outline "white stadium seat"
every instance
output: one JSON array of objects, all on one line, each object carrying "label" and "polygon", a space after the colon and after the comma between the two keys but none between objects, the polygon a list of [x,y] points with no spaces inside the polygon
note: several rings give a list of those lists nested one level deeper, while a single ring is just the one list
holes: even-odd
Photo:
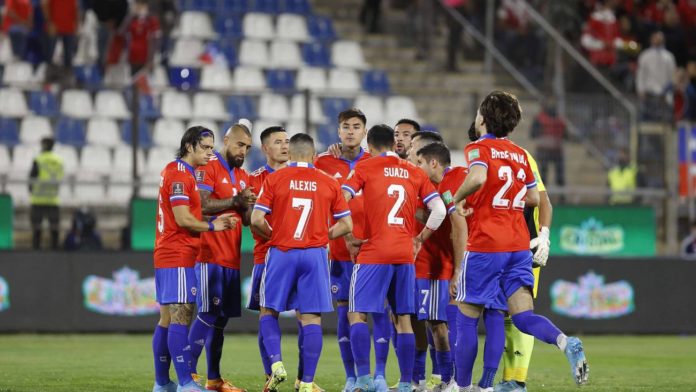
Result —
[{"label": "white stadium seat", "polygon": [[388,124],[394,124],[401,118],[406,118],[417,119],[418,117],[415,104],[410,97],[402,96],[391,96],[386,99],[386,117],[385,119]]},{"label": "white stadium seat", "polygon": [[243,22],[243,35],[248,38],[252,38],[266,40],[272,40],[275,36],[275,31],[271,15],[263,13],[248,12],[244,17]]},{"label": "white stadium seat", "polygon": [[162,95],[161,113],[163,117],[182,119],[190,118],[192,115],[192,106],[188,95],[184,93],[171,90],[167,90]]},{"label": "white stadium seat", "polygon": [[123,143],[120,136],[120,131],[118,125],[115,120],[100,118],[93,118],[88,121],[86,138],[87,144],[98,146],[113,147],[117,146]]},{"label": "white stadium seat", "polygon": [[93,108],[92,100],[88,92],[81,90],[71,89],[73,90],[64,90],[61,101],[61,113],[67,116],[76,118],[85,119],[92,117],[94,111]]},{"label": "white stadium seat", "polygon": [[[13,207],[25,207],[29,205],[30,197],[29,192],[28,185],[23,183],[12,183],[6,185],[6,189],[7,193],[12,197]],[[28,176],[28,172],[24,174],[24,180]],[[64,184],[61,188],[67,187]]]},{"label": "white stadium seat", "polygon": [[[305,98],[304,94],[295,94],[291,100],[291,107],[290,120],[295,121],[305,121]],[[326,123],[326,120],[321,105],[317,97],[312,97],[310,100],[310,117],[311,123],[316,124]]]},{"label": "white stadium seat", "polygon": [[200,66],[200,56],[205,50],[205,46],[203,42],[199,40],[190,38],[183,38],[176,41],[170,59],[170,65],[188,67],[186,66],[196,67]]},{"label": "white stadium seat", "polygon": [[218,65],[206,65],[202,67],[200,85],[201,89],[205,90],[224,91],[228,91],[232,89],[233,85],[229,69],[227,67]]},{"label": "white stadium seat", "polygon": [[129,119],[131,116],[130,112],[127,107],[126,102],[122,93],[115,91],[103,90],[98,92],[95,98],[95,115],[106,118],[121,119]]},{"label": "white stadium seat", "polygon": [[263,94],[260,99],[258,112],[260,117],[270,120],[286,121],[289,116],[289,109],[287,100],[284,96],[275,94]]},{"label": "white stadium seat", "polygon": [[165,147],[157,147],[149,149],[145,172],[149,182],[155,181],[159,184],[159,174],[169,162],[174,161],[174,149]]},{"label": "white stadium seat", "polygon": [[283,124],[279,121],[272,119],[267,119],[261,118],[254,122],[252,126],[252,145],[259,147],[261,146],[260,136],[264,129],[273,126],[282,126]]},{"label": "white stadium seat", "polygon": [[204,12],[194,11],[184,11],[180,16],[178,29],[174,32],[173,36],[192,38],[209,39],[213,39],[217,37],[208,14]]},{"label": "white stadium seat", "polygon": [[70,145],[56,144],[54,148],[54,152],[58,155],[63,158],[64,175],[69,176],[76,174],[78,169],[79,164],[77,152],[76,148]]},{"label": "white stadium seat", "polygon": [[45,117],[37,116],[29,116],[24,118],[23,117],[20,127],[20,142],[26,144],[32,144],[34,143],[39,144],[40,140],[45,137],[52,136],[53,132],[49,119]]},{"label": "white stadium seat", "polygon": [[296,80],[296,88],[299,90],[309,89],[313,91],[324,91],[327,87],[327,77],[324,69],[317,67],[305,67],[299,69]]},{"label": "white stadium seat", "polygon": [[153,130],[153,141],[155,145],[169,149],[179,147],[181,138],[185,132],[184,124],[180,120],[168,118],[161,118],[156,121]]},{"label": "white stadium seat", "polygon": [[11,159],[8,147],[4,145],[0,145],[0,177],[5,175],[8,174],[10,167],[11,163]]},{"label": "white stadium seat", "polygon": [[22,91],[14,88],[4,88],[0,90],[0,116],[5,117],[10,117],[14,118],[19,117],[23,117],[29,114],[26,99]]},{"label": "white stadium seat", "polygon": [[3,74],[3,84],[18,87],[27,87],[34,83],[34,74],[32,65],[27,62],[12,62],[6,65]]},{"label": "white stadium seat", "polygon": [[[114,175],[122,172],[131,175],[133,166],[132,151],[132,146],[121,145],[114,148],[113,170],[111,174]],[[138,165],[139,169],[137,173],[142,174],[144,170],[146,163],[144,151],[142,149],[138,149],[137,154]]]},{"label": "white stadium seat", "polygon": [[361,85],[357,70],[342,68],[334,68],[329,71],[329,89],[339,92],[346,93],[353,93],[361,91]]},{"label": "white stadium seat", "polygon": [[90,182],[88,183],[77,183],[74,188],[73,194],[78,206],[91,206],[103,204],[106,197],[105,185],[97,174],[81,173],[79,179],[81,181]]},{"label": "white stadium seat", "polygon": [[195,93],[193,100],[193,117],[198,118],[208,118],[216,120],[227,120],[229,116],[226,110],[222,97],[215,93]]},{"label": "white stadium seat", "polygon": [[148,82],[151,88],[160,91],[169,88],[169,80],[165,66],[159,65],[154,67],[152,71],[148,76]]},{"label": "white stadium seat", "polygon": [[79,177],[82,177],[86,172],[88,175],[95,174],[93,175],[103,176],[108,175],[113,169],[113,163],[111,157],[111,153],[106,146],[88,145],[82,149],[79,168]]},{"label": "white stadium seat", "polygon": [[295,14],[285,13],[279,15],[276,24],[276,38],[280,39],[304,42],[309,40],[309,35],[306,20],[303,16]]},{"label": "white stadium seat", "polygon": [[266,89],[266,82],[262,70],[259,68],[248,66],[240,66],[235,68],[234,73],[234,86],[236,90],[245,91],[256,91]]},{"label": "white stadium seat", "polygon": [[343,40],[334,42],[331,49],[331,59],[333,66],[360,69],[364,69],[367,67],[360,44],[354,41]]},{"label": "white stadium seat", "polygon": [[12,159],[9,171],[9,178],[19,180],[27,180],[33,162],[40,151],[40,144],[20,144],[14,147],[12,155]]},{"label": "white stadium seat", "polygon": [[357,97],[354,103],[354,107],[361,108],[367,119],[368,128],[373,125],[379,124],[385,122],[385,111],[383,102],[381,98],[373,96],[362,95]]},{"label": "white stadium seat", "polygon": [[291,69],[296,69],[300,67],[304,64],[300,50],[297,43],[290,41],[274,41],[271,43],[270,54],[270,64],[272,68]]},{"label": "white stadium seat", "polygon": [[114,174],[110,177],[110,181],[108,185],[106,197],[109,202],[115,205],[125,205],[131,198],[133,193],[132,182],[132,174],[129,172],[119,172]]},{"label": "white stadium seat", "polygon": [[242,65],[248,65],[260,67],[268,67],[270,59],[266,42],[257,40],[246,39],[240,44],[239,55],[239,63]]},{"label": "white stadium seat", "polygon": [[130,65],[126,63],[119,63],[114,65],[110,65],[106,70],[104,78],[104,84],[106,87],[118,89],[130,86],[131,80],[131,74]]}]

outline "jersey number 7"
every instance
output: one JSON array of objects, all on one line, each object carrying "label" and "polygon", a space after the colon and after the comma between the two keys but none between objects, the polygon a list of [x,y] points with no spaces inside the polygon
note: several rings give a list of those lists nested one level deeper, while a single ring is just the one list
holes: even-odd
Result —
[{"label": "jersey number 7", "polygon": [[312,200],[304,198],[292,198],[292,205],[293,209],[300,209],[301,213],[300,218],[293,237],[296,240],[300,240],[303,238],[306,228],[308,220],[309,215],[312,209]]}]

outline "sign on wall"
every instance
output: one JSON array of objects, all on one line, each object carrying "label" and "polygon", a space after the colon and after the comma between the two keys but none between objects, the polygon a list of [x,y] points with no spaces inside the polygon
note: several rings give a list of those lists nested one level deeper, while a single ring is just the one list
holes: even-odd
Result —
[{"label": "sign on wall", "polygon": [[655,256],[656,233],[654,212],[652,208],[639,206],[597,206],[593,207],[575,206],[554,206],[551,234],[551,255],[607,256]]}]

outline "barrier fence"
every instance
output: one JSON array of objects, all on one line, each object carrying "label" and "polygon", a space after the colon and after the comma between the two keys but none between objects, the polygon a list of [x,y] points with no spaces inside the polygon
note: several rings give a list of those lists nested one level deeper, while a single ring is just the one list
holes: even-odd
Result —
[{"label": "barrier fence", "polygon": [[[28,252],[0,252],[0,332],[150,332],[157,321],[158,308],[155,302],[154,277],[151,252],[51,253]],[[692,279],[696,274],[696,263],[677,259],[643,258],[553,257],[542,271],[539,293],[536,303],[537,312],[548,317],[567,333],[632,334],[652,333],[671,334],[696,334],[696,316],[690,311],[696,292]],[[242,318],[233,320],[228,325],[228,330],[236,332],[256,332],[258,313],[244,310]],[[252,262],[251,254],[244,253],[242,263],[242,292],[243,304],[248,300]],[[281,323],[283,330],[296,331],[296,323],[292,314],[286,314]],[[325,314],[324,330],[335,332],[335,314]]]}]

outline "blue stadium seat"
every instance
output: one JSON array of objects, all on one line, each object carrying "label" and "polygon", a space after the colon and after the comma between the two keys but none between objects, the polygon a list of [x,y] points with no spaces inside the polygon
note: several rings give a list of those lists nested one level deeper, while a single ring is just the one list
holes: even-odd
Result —
[{"label": "blue stadium seat", "polygon": [[101,88],[102,82],[102,77],[100,71],[96,65],[84,65],[74,67],[74,72],[77,83],[84,88],[91,90],[96,90]]},{"label": "blue stadium seat", "polygon": [[215,12],[218,5],[216,0],[192,0],[190,9],[198,11],[209,12]]},{"label": "blue stadium seat", "polygon": [[182,11],[193,10],[193,1],[191,0],[177,0],[177,9],[178,11]]},{"label": "blue stadium seat", "polygon": [[31,111],[38,115],[49,117],[53,117],[59,115],[59,106],[55,95],[49,91],[31,91],[29,99],[29,107]]},{"label": "blue stadium seat", "polygon": [[331,18],[319,16],[312,16],[307,18],[308,20],[308,26],[310,34],[316,39],[321,40],[335,40],[337,37]]},{"label": "blue stadium seat", "polygon": [[287,92],[295,90],[295,76],[293,72],[289,70],[270,70],[266,72],[267,86],[277,92]]},{"label": "blue stadium seat", "polygon": [[332,144],[336,143],[340,141],[337,131],[337,126],[333,124],[324,124],[319,126],[317,130],[317,137],[318,141],[326,147]]},{"label": "blue stadium seat", "polygon": [[222,13],[216,17],[214,24],[215,31],[220,34],[221,38],[224,39],[220,41],[225,41],[231,39],[239,39],[243,38],[242,25],[242,21],[240,16],[226,13]]},{"label": "blue stadium seat", "polygon": [[387,74],[383,71],[379,70],[369,70],[363,73],[363,89],[369,93],[376,94],[386,95],[390,93],[390,86]]},{"label": "blue stadium seat", "polygon": [[251,172],[263,166],[266,162],[266,159],[262,151],[258,148],[251,148],[246,158],[247,166]]},{"label": "blue stadium seat", "polygon": [[195,69],[186,67],[173,67],[169,69],[169,75],[170,83],[172,86],[182,90],[194,90],[198,88],[199,82],[199,71]]},{"label": "blue stadium seat", "polygon": [[255,0],[252,9],[255,12],[274,14],[278,14],[280,11],[280,7],[279,0]]},{"label": "blue stadium seat", "polygon": [[337,119],[339,113],[352,107],[352,103],[350,99],[342,98],[330,98],[324,98],[322,103],[323,111],[325,116],[333,121]]},{"label": "blue stadium seat", "polygon": [[220,48],[219,49],[221,53],[226,57],[227,63],[229,67],[235,67],[238,63],[237,48],[232,40],[223,39],[219,41]]},{"label": "blue stadium seat", "polygon": [[161,116],[159,108],[155,104],[153,97],[150,95],[140,95],[139,106],[139,112],[143,119],[155,119]]},{"label": "blue stadium seat", "polygon": [[230,114],[234,119],[245,118],[249,119],[253,121],[258,117],[257,112],[256,106],[252,98],[248,96],[230,96],[227,100],[227,109]]},{"label": "blue stadium seat", "polygon": [[56,138],[57,142],[68,145],[71,145],[80,148],[84,146],[86,142],[86,131],[84,122],[77,119],[66,117],[60,117],[56,126]]},{"label": "blue stadium seat", "polygon": [[0,118],[0,143],[8,146],[9,147],[13,147],[20,143],[19,136],[19,126],[17,121],[13,119],[4,118]]},{"label": "blue stadium seat", "polygon": [[[138,141],[139,147],[143,148],[148,149],[153,146],[153,142],[148,123],[142,118],[139,125],[139,130]],[[131,145],[132,143],[132,121],[128,120],[122,123],[121,128],[121,137],[124,143]]]},{"label": "blue stadium seat", "polygon": [[312,42],[302,46],[303,59],[307,65],[311,66],[320,67],[329,67],[331,64],[330,55],[326,46],[321,43],[317,42]]},{"label": "blue stadium seat", "polygon": [[305,15],[310,15],[312,12],[311,6],[308,0],[285,0],[285,4],[284,11],[288,13],[291,13]]},{"label": "blue stadium seat", "polygon": [[221,4],[220,11],[227,14],[242,14],[247,13],[249,9],[248,0],[220,0]]}]

